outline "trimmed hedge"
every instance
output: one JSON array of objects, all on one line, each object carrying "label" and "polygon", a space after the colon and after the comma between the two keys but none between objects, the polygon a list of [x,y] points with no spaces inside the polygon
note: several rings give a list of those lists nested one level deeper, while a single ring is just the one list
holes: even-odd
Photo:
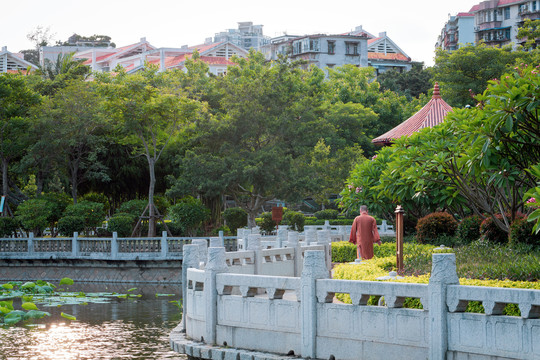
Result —
[{"label": "trimmed hedge", "polygon": [[480,235],[480,226],[482,222],[482,218],[477,215],[473,215],[464,218],[459,224],[456,232],[456,236],[460,239],[462,243],[467,244],[471,242],[479,239]]},{"label": "trimmed hedge", "polygon": [[[504,231],[497,226],[494,221],[492,217],[487,217],[481,224],[480,228],[480,232],[483,237],[490,242],[498,244],[504,244],[508,243],[508,238],[509,234]],[[495,214],[495,216],[498,220],[502,221],[503,218],[501,214]],[[509,214],[507,216],[509,219]]]},{"label": "trimmed hedge", "polygon": [[526,217],[520,218],[516,218],[510,227],[509,239],[511,244],[522,244],[527,245],[540,249],[540,234],[533,233],[534,222],[529,222]]},{"label": "trimmed hedge", "polygon": [[321,220],[322,218],[323,220],[330,219],[337,219],[339,214],[338,210],[330,209],[326,209],[324,210],[318,211],[314,213],[314,215],[317,219]]},{"label": "trimmed hedge", "polygon": [[113,232],[117,232],[118,237],[129,237],[131,234],[135,223],[136,217],[131,214],[123,213],[119,213],[109,219],[108,224],[108,229],[111,233]]},{"label": "trimmed hedge", "polygon": [[[333,276],[334,279],[374,281],[379,277],[388,275],[388,271],[396,266],[395,257],[374,258],[370,260],[364,260],[361,266],[346,264],[340,264],[334,267]],[[483,280],[460,278],[460,285],[497,287],[510,288],[520,288],[540,290],[540,282],[535,282],[510,281],[506,280],[501,281],[497,280]],[[401,279],[392,280],[393,282],[410,283],[420,283],[425,284],[429,283],[430,274],[426,274],[419,276],[408,276]],[[520,310],[516,304],[507,304],[504,310],[504,315],[511,316],[521,316]],[[470,301],[466,311],[473,313],[484,313],[484,309],[481,302]],[[422,309],[422,305],[418,299],[411,298],[407,298],[403,307],[410,308]],[[337,299],[345,303],[352,303],[349,294],[336,294]],[[379,297],[371,296],[368,305],[376,305],[378,301]]]},{"label": "trimmed hedge", "polygon": [[458,225],[456,220],[450,214],[443,212],[435,212],[424,217],[418,220],[416,227],[417,233],[417,240],[421,243],[434,243],[440,235],[454,235]]},{"label": "trimmed hedge", "polygon": [[82,233],[85,229],[85,218],[82,216],[73,215],[69,215],[63,217],[58,221],[57,226],[59,234],[70,237],[73,236],[74,232]]},{"label": "trimmed hedge", "polygon": [[305,220],[305,216],[302,213],[294,211],[286,211],[283,216],[283,223],[288,225],[289,226],[291,230],[300,232],[304,231]]}]

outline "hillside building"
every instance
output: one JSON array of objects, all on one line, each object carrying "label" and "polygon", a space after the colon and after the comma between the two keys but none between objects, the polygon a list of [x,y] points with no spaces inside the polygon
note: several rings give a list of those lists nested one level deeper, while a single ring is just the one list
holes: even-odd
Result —
[{"label": "hillside building", "polygon": [[238,29],[229,29],[223,32],[216,33],[213,40],[214,43],[228,42],[247,50],[252,48],[259,51],[262,47],[270,42],[270,38],[263,35],[263,25],[253,25],[253,22],[238,22]]},{"label": "hillside building", "polygon": [[16,73],[20,71],[24,72],[28,70],[32,71],[37,70],[37,66],[25,60],[23,54],[19,53],[13,53],[7,50],[7,46],[2,46],[0,53],[0,73]]},{"label": "hillside building", "polygon": [[453,16],[449,15],[449,19],[442,29],[437,41],[436,46],[438,48],[449,51],[454,51],[461,47],[468,45],[475,44],[475,37],[474,33],[475,21],[475,14],[468,12],[461,12]]}]

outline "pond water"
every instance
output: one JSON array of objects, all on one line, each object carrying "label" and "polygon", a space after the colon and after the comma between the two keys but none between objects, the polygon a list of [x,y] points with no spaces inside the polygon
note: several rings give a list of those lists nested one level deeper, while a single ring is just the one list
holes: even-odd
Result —
[{"label": "pond water", "polygon": [[[88,303],[88,305],[63,305],[59,307],[45,307],[38,305],[40,310],[50,312],[52,316],[33,321],[30,325],[18,325],[0,329],[0,360],[23,359],[41,360],[132,359],[187,359],[170,350],[168,335],[181,321],[180,309],[169,301],[180,300],[180,285],[168,286],[93,283],[91,284],[76,284],[68,287],[70,291],[127,293],[130,288],[137,287],[131,293],[143,295],[135,299],[123,299],[113,298],[110,303]],[[70,321],[60,316],[61,312],[76,316],[77,321]],[[174,294],[174,296],[156,297],[156,294]]]}]

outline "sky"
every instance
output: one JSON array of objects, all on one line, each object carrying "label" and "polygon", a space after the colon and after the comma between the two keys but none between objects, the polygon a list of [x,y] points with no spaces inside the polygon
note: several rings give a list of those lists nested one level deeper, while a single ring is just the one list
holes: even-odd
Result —
[{"label": "sky", "polygon": [[204,43],[205,38],[213,37],[215,33],[237,27],[238,22],[251,21],[256,25],[263,25],[263,34],[273,37],[285,34],[295,35],[318,34],[337,34],[350,31],[360,25],[374,36],[386,31],[388,36],[414,61],[422,61],[428,66],[433,65],[435,43],[448,16],[467,11],[480,0],[455,0],[451,1],[431,0],[386,0],[382,1],[352,0],[323,1],[319,0],[277,0],[269,1],[245,0],[106,0],[83,1],[79,0],[18,0],[0,11],[0,46],[6,46],[11,53],[34,47],[26,36],[38,27],[49,28],[54,37],[53,44],[56,40],[65,41],[74,33],[85,36],[97,34],[110,36],[118,47],[138,42],[143,36],[155,47],[180,47],[185,44],[190,46]]}]

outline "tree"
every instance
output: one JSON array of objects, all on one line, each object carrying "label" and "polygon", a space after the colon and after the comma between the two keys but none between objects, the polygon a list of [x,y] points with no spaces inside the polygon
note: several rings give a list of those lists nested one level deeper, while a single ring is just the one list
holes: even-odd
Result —
[{"label": "tree", "polygon": [[24,60],[25,60],[33,64],[39,64],[40,57],[39,56],[39,51],[40,47],[49,45],[56,34],[51,33],[50,27],[45,28],[42,26],[38,26],[26,35],[27,39],[34,44],[34,48],[20,51],[24,56]]},{"label": "tree", "polygon": [[156,209],[154,202],[156,164],[173,136],[177,133],[180,126],[188,124],[201,116],[206,110],[200,102],[186,98],[179,88],[172,86],[174,73],[158,73],[156,68],[148,67],[144,70],[134,75],[128,75],[121,71],[118,75],[104,74],[99,79],[102,93],[105,98],[106,111],[113,120],[119,135],[119,142],[133,146],[134,154],[144,156],[147,161],[150,180],[148,190],[148,198],[149,224],[148,237],[155,236]]},{"label": "tree", "polygon": [[68,86],[61,90],[48,100],[44,102],[40,110],[40,119],[48,130],[43,135],[45,144],[55,144],[53,155],[56,161],[67,168],[71,185],[71,193],[74,203],[77,204],[78,192],[78,187],[82,182],[92,179],[106,182],[110,180],[106,169],[103,164],[99,162],[99,154],[104,152],[105,121],[100,111],[101,101],[96,91],[96,86],[92,83],[74,81]]},{"label": "tree", "polygon": [[332,126],[321,117],[324,98],[323,88],[324,74],[319,68],[308,72],[300,70],[297,63],[289,63],[284,59],[271,64],[266,62],[263,55],[252,51],[246,59],[235,59],[238,65],[230,68],[220,84],[223,90],[223,98],[220,103],[222,112],[215,117],[197,124],[196,135],[193,139],[194,146],[181,160],[182,172],[174,187],[179,193],[182,188],[208,197],[225,193],[233,197],[237,205],[248,212],[248,226],[255,227],[255,216],[260,213],[265,202],[276,197],[284,200],[301,199],[309,184],[305,155],[311,151],[323,134],[334,131]]},{"label": "tree", "polygon": [[482,94],[488,85],[488,81],[500,78],[510,67],[514,65],[517,59],[525,61],[530,58],[531,54],[521,51],[512,51],[512,47],[497,48],[481,44],[477,46],[468,45],[450,53],[441,49],[437,50],[433,72],[433,79],[439,82],[442,97],[452,106],[457,107],[463,107],[467,105],[475,106],[476,102],[473,97],[477,94]]},{"label": "tree", "polygon": [[425,69],[423,62],[414,62],[410,71],[400,72],[394,69],[384,72],[377,77],[377,81],[381,84],[381,90],[390,90],[399,94],[406,96],[409,100],[413,98],[417,98],[422,94],[427,95],[432,86],[432,78],[431,69]]},{"label": "tree", "polygon": [[27,119],[31,107],[39,103],[41,99],[39,95],[28,86],[26,79],[23,75],[7,74],[0,74],[0,156],[2,163],[2,194],[7,197],[9,194],[9,185],[8,172],[9,164],[11,160],[22,155],[27,145],[28,138],[26,136],[29,123]]}]

